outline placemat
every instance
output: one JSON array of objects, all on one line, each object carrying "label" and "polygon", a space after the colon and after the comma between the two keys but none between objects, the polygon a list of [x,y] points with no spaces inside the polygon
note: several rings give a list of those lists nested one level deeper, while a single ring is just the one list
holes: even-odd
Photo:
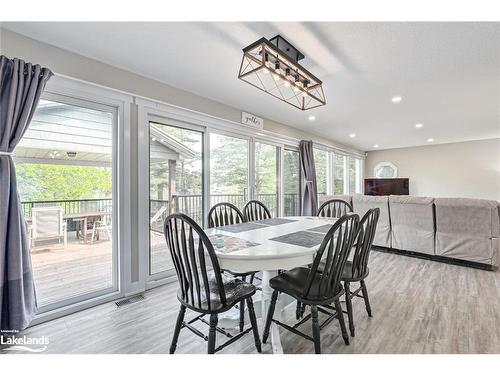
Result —
[{"label": "placemat", "polygon": [[333,222],[332,224],[327,224],[320,226],[308,229],[306,230],[313,232],[318,232],[326,234],[331,228],[333,226]]},{"label": "placemat", "polygon": [[213,245],[215,250],[222,253],[230,253],[242,250],[247,248],[257,246],[261,244],[234,237],[227,236],[220,234],[213,234],[208,236]]},{"label": "placemat", "polygon": [[312,247],[320,244],[325,236],[321,233],[319,233],[304,231],[298,231],[281,236],[269,239],[269,240],[305,247]]},{"label": "placemat", "polygon": [[216,229],[223,231],[234,233],[238,233],[257,229],[261,229],[266,226],[265,224],[259,225],[261,224],[249,223],[238,223],[240,224],[227,225],[219,227]]},{"label": "placemat", "polygon": [[271,226],[280,225],[293,222],[296,222],[297,220],[286,219],[282,218],[269,218],[271,219],[266,219],[253,222],[256,223],[263,225],[267,225]]}]

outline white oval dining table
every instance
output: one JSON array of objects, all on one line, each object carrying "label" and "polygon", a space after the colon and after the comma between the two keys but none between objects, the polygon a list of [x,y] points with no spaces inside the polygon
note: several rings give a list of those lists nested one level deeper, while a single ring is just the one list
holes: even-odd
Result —
[{"label": "white oval dining table", "polygon": [[[241,272],[262,271],[262,293],[256,295],[255,301],[256,315],[261,318],[261,335],[263,329],[271,296],[273,291],[269,284],[270,279],[277,275],[279,270],[286,270],[310,264],[320,245],[320,239],[325,235],[325,228],[334,224],[336,219],[331,218],[299,216],[301,217],[286,217],[254,222],[250,225],[240,224],[224,227],[224,226],[205,230],[214,245],[221,268],[235,272]],[[231,328],[236,327],[240,314],[236,311],[232,311],[219,317],[219,323],[222,327]],[[273,353],[283,353],[278,327],[272,323],[270,337]],[[274,317],[281,320],[284,309],[295,301],[284,295],[278,299]],[[291,235],[295,238],[295,243],[276,241],[275,237]],[[309,243],[300,243],[302,238],[307,239],[309,236]],[[273,222],[281,222],[277,225],[272,225]]]}]

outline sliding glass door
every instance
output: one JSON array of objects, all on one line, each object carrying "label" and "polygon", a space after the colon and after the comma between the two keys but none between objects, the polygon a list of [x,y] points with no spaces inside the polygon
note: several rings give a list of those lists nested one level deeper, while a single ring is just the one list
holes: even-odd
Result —
[{"label": "sliding glass door", "polygon": [[284,216],[299,216],[300,214],[301,201],[300,192],[300,171],[299,154],[297,150],[284,149],[283,154],[283,194],[284,208],[283,210]]},{"label": "sliding glass door", "polygon": [[229,202],[242,209],[249,200],[256,199],[264,203],[269,209],[274,217],[279,215],[280,199],[279,193],[280,171],[280,146],[249,138],[245,138],[235,135],[214,133],[210,133],[209,139],[210,145],[210,179],[210,194],[209,203],[210,207],[221,202]]},{"label": "sliding glass door", "polygon": [[29,127],[15,151],[14,158],[16,165],[18,185],[30,241],[32,262],[39,312],[43,312],[113,292],[118,290],[117,233],[115,194],[115,149],[117,114],[116,108],[54,94],[45,94],[39,104]]},{"label": "sliding glass door", "polygon": [[203,205],[203,132],[159,122],[149,122],[149,148],[150,152],[149,165],[150,206],[149,225],[150,229],[149,264],[149,275],[155,275],[173,270],[173,265],[167,248],[163,230],[163,225],[166,217],[171,213],[184,213],[194,219],[198,224],[203,225],[204,212]]},{"label": "sliding glass door", "polygon": [[273,217],[278,216],[279,198],[278,190],[279,162],[279,147],[272,145],[256,141],[254,144],[254,159],[255,163],[254,174],[254,198],[265,204],[269,209]]},{"label": "sliding glass door", "polygon": [[210,196],[209,203],[210,207],[221,202],[230,202],[242,210],[249,197],[249,140],[228,135],[224,135],[216,133],[210,133]]}]

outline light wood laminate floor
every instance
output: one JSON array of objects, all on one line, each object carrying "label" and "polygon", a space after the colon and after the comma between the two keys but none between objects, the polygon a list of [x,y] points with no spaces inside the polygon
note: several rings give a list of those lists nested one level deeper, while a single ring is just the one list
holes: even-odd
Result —
[{"label": "light wood laminate floor", "polygon": [[[356,337],[352,338],[349,346],[343,345],[337,321],[333,322],[321,332],[322,348],[323,353],[500,353],[500,272],[485,271],[374,251],[370,259],[370,274],[367,281],[373,312],[373,318],[366,316],[362,299],[354,300],[354,313],[356,325]],[[176,298],[177,284],[168,284],[145,293],[146,300],[119,308],[112,302],[30,328],[23,333],[33,338],[44,334],[51,340],[46,353],[168,353],[171,338],[179,305]],[[284,353],[314,353],[313,344],[280,328]],[[183,328],[179,339],[177,353],[206,353],[206,342]],[[224,349],[221,353],[255,353],[252,336],[248,335],[235,344]],[[289,321],[294,322],[294,307],[285,313]],[[304,332],[311,334],[310,322],[303,325]],[[265,354],[272,350],[267,343],[262,347]],[[207,327],[200,323],[201,329],[207,331]],[[225,339],[218,335],[218,343]]]}]

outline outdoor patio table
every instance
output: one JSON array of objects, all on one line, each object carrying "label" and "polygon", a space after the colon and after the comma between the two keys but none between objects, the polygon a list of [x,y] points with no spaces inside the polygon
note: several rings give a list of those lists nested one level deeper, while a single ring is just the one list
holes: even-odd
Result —
[{"label": "outdoor patio table", "polygon": [[110,212],[102,212],[97,211],[93,212],[85,212],[70,214],[66,214],[63,216],[66,221],[70,219],[74,221],[79,221],[80,231],[76,229],[76,234],[77,238],[80,238],[80,233],[81,231],[81,236],[83,243],[87,243],[87,230],[88,220],[91,218],[96,218],[99,220],[103,220],[104,217],[113,214]]},{"label": "outdoor patio table", "polygon": [[[269,280],[278,274],[278,270],[289,269],[310,264],[326,232],[336,219],[320,217],[286,217],[252,222],[258,224],[259,228],[245,226],[241,224],[215,228],[205,230],[214,246],[221,268],[237,272],[262,271],[262,293],[256,297],[256,315],[261,318],[262,327],[264,325],[269,303],[272,293],[272,289],[269,285]],[[271,328],[270,340],[274,354],[283,352],[281,344],[278,327],[272,323]],[[295,302],[286,296],[279,297],[274,316],[281,321],[284,308]],[[237,326],[239,314],[230,313],[219,318],[219,324],[227,328]]]}]

